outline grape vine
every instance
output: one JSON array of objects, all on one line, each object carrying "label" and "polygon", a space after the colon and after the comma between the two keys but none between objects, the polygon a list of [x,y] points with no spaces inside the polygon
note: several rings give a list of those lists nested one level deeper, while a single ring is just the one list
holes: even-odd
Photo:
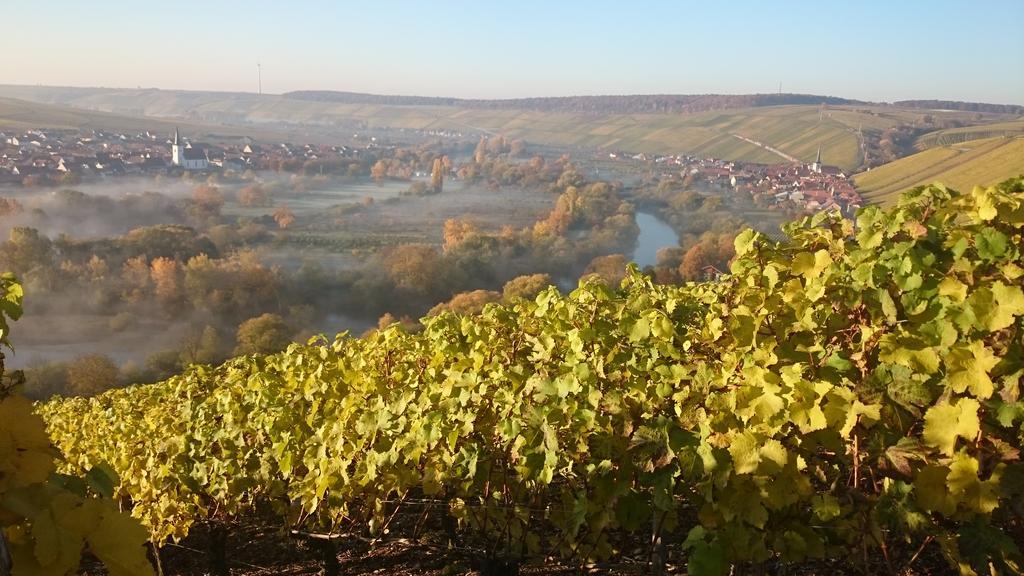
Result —
[{"label": "grape vine", "polygon": [[[31,402],[17,393],[17,378],[9,378],[4,372],[4,356],[0,353],[0,576],[15,576],[45,574],[63,575],[76,573],[83,551],[88,551],[103,562],[111,576],[131,576],[153,574],[145,552],[146,531],[128,515],[120,512],[111,497],[118,478],[104,464],[91,467],[80,477],[55,474],[55,459],[60,456],[52,447],[42,419],[34,413]],[[0,275],[0,344],[9,346],[9,320],[17,320],[22,310],[22,287],[12,275]]]},{"label": "grape vine", "polygon": [[442,509],[461,543],[502,567],[553,554],[580,562],[616,556],[625,534],[649,540],[655,568],[669,550],[687,555],[689,574],[721,575],[737,564],[850,556],[868,568],[869,553],[894,573],[915,560],[913,552],[933,542],[960,573],[1020,573],[1024,470],[1019,458],[1024,432],[1020,377],[1024,372],[1024,178],[962,194],[937,185],[912,190],[891,210],[867,207],[852,221],[827,212],[786,226],[788,240],[777,244],[750,230],[738,236],[731,274],[716,283],[659,286],[634,271],[618,290],[589,281],[565,297],[552,288],[530,301],[488,306],[479,316],[439,315],[414,334],[395,326],[362,337],[315,340],[275,355],[236,358],[218,367],[199,366],[159,384],[115,390],[96,397],[59,399],[38,407],[72,474],[106,463],[120,478],[113,495],[130,503],[155,544],[184,537],[198,520],[234,517],[261,505],[291,529],[384,536],[400,510],[426,502]]}]

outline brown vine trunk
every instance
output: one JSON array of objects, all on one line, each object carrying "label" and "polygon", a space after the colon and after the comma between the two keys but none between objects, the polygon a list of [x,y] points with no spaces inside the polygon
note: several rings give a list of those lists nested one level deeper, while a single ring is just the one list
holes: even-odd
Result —
[{"label": "brown vine trunk", "polygon": [[660,523],[656,517],[652,521],[651,545],[650,566],[650,573],[654,576],[665,576],[667,560],[665,547],[662,540]]},{"label": "brown vine trunk", "polygon": [[[163,549],[150,541],[150,549],[149,553],[157,576],[164,576],[161,554]],[[2,571],[0,571],[0,575],[2,575]]]},{"label": "brown vine trunk", "polygon": [[520,560],[500,557],[486,558],[482,560],[480,568],[481,576],[518,576],[520,572]]},{"label": "brown vine trunk", "polygon": [[339,576],[340,572],[340,566],[337,556],[337,546],[334,540],[313,540],[312,544],[318,553],[324,576]]},{"label": "brown vine trunk", "polygon": [[209,531],[208,554],[209,565],[212,576],[230,576],[230,571],[227,564],[226,554],[227,542],[227,529],[224,525],[217,523],[211,523]]},{"label": "brown vine trunk", "polygon": [[[11,558],[3,531],[0,529],[0,576],[10,576],[13,567],[13,563]],[[3,364],[2,361],[2,355],[0,355],[0,375],[2,375]]]}]

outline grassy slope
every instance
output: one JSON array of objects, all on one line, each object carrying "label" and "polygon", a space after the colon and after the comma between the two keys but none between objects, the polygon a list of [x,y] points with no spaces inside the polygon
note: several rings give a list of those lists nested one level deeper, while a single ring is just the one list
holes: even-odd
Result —
[{"label": "grassy slope", "polygon": [[10,98],[0,97],[0,131],[16,131],[32,129],[65,129],[122,131],[131,133],[149,131],[170,133],[176,128],[194,138],[202,138],[214,140],[236,140],[246,136],[262,140],[280,141],[287,138],[285,133],[259,128],[225,126],[202,121],[169,119],[83,109],[54,104],[47,104]]},{"label": "grassy slope", "polygon": [[[901,122],[916,124],[926,113],[964,122],[976,122],[973,113],[913,110],[881,106],[830,107],[822,113],[817,106],[781,106],[723,110],[683,115],[649,114],[617,114],[595,115],[517,110],[495,110],[446,106],[410,106],[332,103],[283,98],[279,96],[242,93],[23,86],[0,86],[0,95],[132,115],[183,119],[198,123],[248,124],[244,128],[271,123],[303,125],[325,137],[358,132],[362,126],[416,129],[439,129],[494,133],[542,144],[654,153],[684,153],[735,160],[768,163],[785,161],[779,155],[734,137],[739,135],[772,147],[808,163],[820,145],[824,162],[853,172],[861,163],[858,130],[879,132]],[[1015,129],[1024,130],[1024,120],[957,129],[967,134]]]},{"label": "grassy slope", "polygon": [[857,187],[868,201],[885,204],[893,204],[901,192],[914,186],[940,181],[955,189],[966,189],[976,184],[989,185],[1024,173],[1024,137],[1003,138],[997,137],[970,141],[950,146],[935,147],[898,160],[856,176],[854,180]]},{"label": "grassy slope", "polygon": [[922,135],[915,144],[919,151],[938,146],[946,146],[984,138],[1024,135],[1024,119],[1011,121],[941,130]]},{"label": "grassy slope", "polygon": [[902,120],[911,122],[923,113],[880,107],[829,108],[820,120],[818,106],[778,106],[716,111],[686,115],[642,114],[593,115],[517,110],[495,110],[441,106],[402,106],[346,104],[287,99],[276,96],[234,93],[15,86],[0,86],[0,95],[136,115],[172,117],[211,121],[264,123],[279,122],[316,125],[345,132],[356,131],[361,126],[494,132],[543,144],[655,153],[686,153],[737,160],[770,163],[784,161],[778,155],[734,137],[734,133],[771,146],[804,161],[811,161],[820,145],[824,162],[852,170],[861,163],[857,129],[882,130]]}]

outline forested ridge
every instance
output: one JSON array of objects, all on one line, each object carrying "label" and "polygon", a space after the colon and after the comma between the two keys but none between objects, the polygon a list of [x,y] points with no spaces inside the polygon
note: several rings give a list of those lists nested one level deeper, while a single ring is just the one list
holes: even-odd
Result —
[{"label": "forested ridge", "polygon": [[735,108],[788,105],[836,105],[869,104],[863,101],[822,95],[780,93],[736,95],[716,94],[683,95],[675,94],[565,96],[504,99],[470,99],[446,97],[383,95],[336,91],[308,90],[284,93],[283,97],[288,99],[357,104],[416,106],[455,106],[486,109],[519,109],[549,112],[617,114],[644,113],[690,113]]},{"label": "forested ridge", "polygon": [[[113,390],[92,398],[56,399],[36,407],[64,458],[62,472],[79,475],[107,465],[118,479],[110,494],[143,523],[154,545],[183,538],[199,523],[224,527],[253,516],[283,531],[330,536],[329,544],[421,536],[412,526],[435,525],[447,547],[476,558],[483,574],[516,574],[521,565],[557,558],[576,566],[639,553],[654,574],[679,569],[701,576],[839,560],[862,573],[926,573],[941,561],[952,574],[1020,574],[1024,521],[1024,468],[1019,459],[1024,430],[1020,377],[1024,372],[1024,178],[962,194],[937,185],[910,190],[893,209],[865,208],[853,222],[827,212],[786,226],[787,240],[777,244],[750,230],[736,237],[731,273],[717,282],[660,285],[633,271],[617,289],[591,279],[566,296],[551,287],[533,299],[488,305],[478,316],[441,312],[413,331],[396,324],[360,338],[317,339],[273,355],[242,356],[217,367],[199,366],[158,384]],[[8,538],[40,542],[36,529],[6,528]],[[224,558],[212,558],[214,570],[225,571]]]}]

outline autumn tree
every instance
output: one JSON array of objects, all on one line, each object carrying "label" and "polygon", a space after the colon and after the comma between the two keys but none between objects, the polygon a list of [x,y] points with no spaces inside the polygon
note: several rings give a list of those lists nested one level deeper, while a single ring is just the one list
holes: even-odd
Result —
[{"label": "autumn tree", "polygon": [[126,260],[122,267],[121,276],[121,281],[123,286],[122,297],[125,300],[132,303],[140,303],[148,299],[149,290],[152,284],[151,277],[151,273],[149,264],[144,256],[139,256]]},{"label": "autumn tree", "polygon": [[552,278],[547,274],[531,274],[517,277],[507,282],[503,288],[503,300],[508,301],[518,298],[532,299],[538,294],[552,284]]},{"label": "autumn tree", "polygon": [[241,188],[238,192],[238,201],[241,205],[250,207],[255,206],[266,206],[269,202],[269,197],[265,188],[259,184],[252,184]]},{"label": "autumn tree", "polygon": [[172,308],[181,302],[183,298],[181,269],[176,260],[161,257],[153,260],[151,264],[151,277],[153,282],[155,295],[159,303],[166,308]]},{"label": "autumn tree", "polygon": [[585,274],[594,275],[599,277],[610,286],[618,286],[622,281],[625,276],[628,263],[629,262],[625,256],[621,254],[612,254],[594,258],[589,264],[585,270]]},{"label": "autumn tree", "polygon": [[445,220],[443,231],[443,249],[446,253],[452,250],[467,239],[480,233],[479,229],[473,221],[463,218],[453,218]]},{"label": "autumn tree", "polygon": [[436,158],[433,163],[431,175],[431,185],[433,193],[440,193],[443,187],[444,173],[444,167],[441,158]]},{"label": "autumn tree", "polygon": [[396,287],[400,289],[422,294],[430,293],[438,282],[444,276],[441,272],[442,260],[436,249],[430,246],[413,244],[407,244],[392,248],[385,253],[383,265],[389,277]]},{"label": "autumn tree", "polygon": [[698,242],[688,249],[679,267],[679,275],[685,280],[691,281],[704,279],[706,269],[710,266],[722,271],[727,271],[729,261],[735,253],[733,242],[735,234],[726,233],[722,234],[705,233]]},{"label": "autumn tree", "polygon": [[118,368],[110,357],[99,354],[93,354],[77,358],[69,363],[67,367],[67,373],[68,393],[79,396],[92,396],[114,387],[118,380]]},{"label": "autumn tree", "polygon": [[22,204],[16,199],[4,197],[0,197],[0,217],[10,216],[11,215],[20,213],[24,210]]},{"label": "autumn tree", "polygon": [[486,159],[487,149],[487,139],[482,136],[474,152],[474,159],[475,163],[479,165],[484,163]]},{"label": "autumn tree", "polygon": [[295,331],[278,314],[265,313],[260,316],[245,321],[238,328],[236,335],[236,347],[234,351],[235,355],[268,354],[278,352],[287,347]]},{"label": "autumn tree", "polygon": [[285,205],[282,205],[274,211],[273,216],[274,219],[280,229],[287,229],[295,222],[295,214]]},{"label": "autumn tree", "polygon": [[564,234],[574,222],[579,196],[578,188],[570,185],[558,198],[553,209],[545,219],[537,222],[534,227],[534,234],[538,236],[546,236],[551,235],[556,236]]},{"label": "autumn tree", "polygon": [[193,191],[192,198],[195,203],[210,212],[219,213],[224,203],[224,199],[219,189],[216,185],[208,184],[203,184],[196,187]]},{"label": "autumn tree", "polygon": [[388,163],[383,159],[376,162],[371,168],[371,178],[379,184],[387,176],[388,170]]},{"label": "autumn tree", "polygon": [[435,306],[428,312],[427,316],[435,316],[444,312],[451,312],[466,315],[479,313],[488,303],[497,302],[501,299],[502,295],[498,292],[485,290],[476,290],[457,294],[448,301]]},{"label": "autumn tree", "polygon": [[197,226],[204,227],[216,224],[220,216],[224,200],[217,186],[210,184],[201,184],[194,189],[191,201],[185,206],[185,211],[191,221]]},{"label": "autumn tree", "polygon": [[109,273],[109,267],[106,260],[99,256],[100,255],[93,254],[88,262],[87,261],[86,267],[92,280],[96,280],[96,281],[105,279]]}]

